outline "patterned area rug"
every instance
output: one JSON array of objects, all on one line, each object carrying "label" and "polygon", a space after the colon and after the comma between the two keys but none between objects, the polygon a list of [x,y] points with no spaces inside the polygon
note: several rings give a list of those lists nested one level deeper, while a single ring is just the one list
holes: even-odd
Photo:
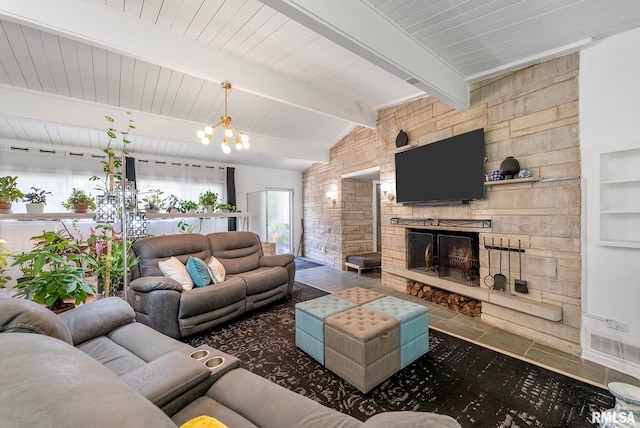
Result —
[{"label": "patterned area rug", "polygon": [[322,266],[322,264],[320,264],[301,258],[295,258],[294,260],[296,267],[296,271]]},{"label": "patterned area rug", "polygon": [[324,295],[323,291],[296,282],[293,294],[281,302],[249,314],[227,325],[215,329],[208,333],[186,340],[193,346],[207,344],[239,358],[247,369],[293,391],[361,420],[384,411],[410,410],[435,412],[452,416],[464,427],[583,427],[594,426],[591,422],[591,412],[611,409],[615,401],[607,391],[436,331],[430,330],[430,349],[428,353],[366,394],[362,393],[321,365],[295,346],[295,303]]}]

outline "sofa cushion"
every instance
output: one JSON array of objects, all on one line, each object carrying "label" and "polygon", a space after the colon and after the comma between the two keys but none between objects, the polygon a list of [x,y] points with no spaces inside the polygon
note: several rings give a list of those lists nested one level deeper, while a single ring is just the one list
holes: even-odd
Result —
[{"label": "sofa cushion", "polygon": [[209,269],[208,265],[202,260],[198,258],[190,256],[186,265],[187,270],[193,282],[196,287],[203,287],[211,284],[212,280],[212,276]]},{"label": "sofa cushion", "polygon": [[225,280],[226,275],[226,271],[224,266],[219,260],[212,256],[207,261],[207,265],[209,269],[212,279],[214,283],[219,283]]},{"label": "sofa cushion", "polygon": [[73,310],[62,313],[58,316],[68,327],[75,345],[106,334],[121,326],[135,322],[135,314],[130,305],[119,297],[110,297],[103,299],[97,300],[88,304],[82,305]]},{"label": "sofa cushion", "polygon": [[72,342],[72,336],[67,326],[58,315],[41,305],[29,300],[13,298],[0,298],[0,333],[13,333],[20,332],[41,334],[57,338],[71,344]]},{"label": "sofa cushion", "polygon": [[242,273],[238,275],[244,279],[247,289],[247,295],[252,295],[262,293],[266,291],[271,290],[288,282],[288,271],[283,267],[279,267],[263,267],[250,271]]},{"label": "sofa cushion", "polygon": [[139,258],[139,264],[135,266],[132,272],[133,279],[143,276],[161,276],[162,274],[158,266],[158,262],[173,256],[177,258],[185,265],[189,256],[197,257],[205,261],[211,254],[211,249],[209,241],[204,235],[198,234],[177,234],[175,235],[167,235],[144,238],[136,240],[132,245],[134,252]]},{"label": "sofa cushion", "polygon": [[188,290],[193,289],[194,283],[189,274],[185,265],[180,261],[176,258],[172,256],[167,260],[161,261],[157,263],[163,275],[172,279],[180,283],[184,290]]},{"label": "sofa cushion", "polygon": [[236,231],[232,232],[219,232],[206,235],[210,242],[212,255],[218,259],[224,266],[227,274],[237,274],[257,269],[260,265],[260,259],[263,253],[259,237],[255,233],[249,232]]}]

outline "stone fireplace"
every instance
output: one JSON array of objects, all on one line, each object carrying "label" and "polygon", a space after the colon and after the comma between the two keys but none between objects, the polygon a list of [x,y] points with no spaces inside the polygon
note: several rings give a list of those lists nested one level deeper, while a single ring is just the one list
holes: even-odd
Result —
[{"label": "stone fireplace", "polygon": [[415,229],[407,229],[407,265],[408,269],[467,285],[476,287],[480,285],[479,236],[477,232],[445,230]]}]

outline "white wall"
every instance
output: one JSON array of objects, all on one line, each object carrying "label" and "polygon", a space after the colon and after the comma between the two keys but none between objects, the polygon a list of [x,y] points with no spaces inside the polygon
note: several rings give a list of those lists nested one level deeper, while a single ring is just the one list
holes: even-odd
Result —
[{"label": "white wall", "polygon": [[[582,332],[583,356],[589,359],[640,378],[640,365],[591,349],[591,333],[611,338],[616,350],[620,350],[617,341],[640,347],[640,253],[640,249],[623,248],[598,245],[599,209],[597,175],[597,158],[599,152],[630,146],[640,147],[640,109],[637,104],[640,97],[640,57],[637,53],[637,47],[640,42],[640,30],[635,30],[605,40],[591,48],[582,50],[580,60],[580,117],[582,172],[586,189],[583,204],[584,221],[582,297],[583,303]],[[629,324],[629,333],[619,332],[607,327],[606,318]],[[640,229],[640,223],[634,226]]]},{"label": "white wall", "polygon": [[247,194],[253,192],[264,190],[268,188],[287,189],[293,189],[293,221],[291,228],[293,235],[293,253],[295,254],[299,246],[301,233],[301,222],[303,209],[302,204],[302,173],[295,171],[256,167],[251,166],[235,165],[236,170],[235,174],[237,207],[240,211],[247,212]]}]

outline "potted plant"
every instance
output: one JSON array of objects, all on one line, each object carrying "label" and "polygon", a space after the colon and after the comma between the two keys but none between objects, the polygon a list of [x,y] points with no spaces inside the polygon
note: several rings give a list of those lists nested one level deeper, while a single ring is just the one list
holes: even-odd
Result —
[{"label": "potted plant", "polygon": [[17,188],[17,176],[5,176],[0,178],[0,213],[10,213],[12,204],[14,202],[20,201],[25,195]]},{"label": "potted plant", "polygon": [[63,207],[67,209],[72,210],[77,213],[85,213],[88,209],[95,210],[95,201],[93,196],[80,189],[74,188],[73,187],[72,192],[67,201],[62,203]]},{"label": "potted plant", "polygon": [[188,200],[181,200],[179,204],[178,211],[182,213],[194,212],[198,209],[198,204],[192,201]]},{"label": "potted plant", "polygon": [[[105,290],[107,271],[109,272],[109,284],[108,295],[114,295],[121,290],[125,273],[124,264],[124,247],[122,237],[118,234],[114,232],[112,225],[98,225],[87,241],[90,249],[90,253],[96,262],[96,266],[94,272],[98,282],[98,295],[102,295]],[[131,247],[134,242],[130,240],[126,242],[128,254],[126,271],[128,274],[138,262],[140,258],[131,256]],[[110,241],[111,245],[111,254],[108,256],[107,247]],[[96,232],[101,229],[101,233]]]},{"label": "potted plant", "polygon": [[199,203],[206,212],[213,212],[217,202],[218,198],[218,194],[209,190],[208,189],[205,193],[200,193],[199,198]]},{"label": "potted plant", "polygon": [[0,238],[0,288],[5,288],[5,284],[13,278],[6,274],[8,264],[8,260],[11,255],[6,249],[3,245],[6,241]]},{"label": "potted plant", "polygon": [[151,191],[149,195],[143,197],[142,199],[143,205],[143,209],[147,211],[148,213],[152,213],[157,212],[164,208],[164,202],[160,196],[164,193],[159,189]]},{"label": "potted plant", "polygon": [[176,196],[172,194],[172,195],[169,196],[163,201],[165,205],[166,209],[168,213],[173,213],[178,212],[178,208],[180,204],[180,199]]},{"label": "potted plant", "polygon": [[236,206],[226,203],[223,203],[216,205],[216,209],[222,212],[235,212],[236,210]]},{"label": "potted plant", "polygon": [[31,187],[32,191],[24,194],[23,200],[26,204],[27,213],[32,214],[41,214],[46,204],[47,195],[51,195],[52,192],[47,191],[33,187]]},{"label": "potted plant", "polygon": [[[26,266],[24,273],[28,279],[17,284],[14,288],[19,290],[16,296],[28,299],[43,304],[53,311],[60,312],[73,307],[77,304],[85,302],[89,294],[93,294],[95,290],[86,280],[86,272],[96,267],[96,262],[87,251],[87,248],[75,240],[63,230],[57,232],[47,231],[42,234],[31,238],[35,243],[33,250],[18,257],[12,265]],[[66,299],[74,299],[75,303],[65,302]]]}]

